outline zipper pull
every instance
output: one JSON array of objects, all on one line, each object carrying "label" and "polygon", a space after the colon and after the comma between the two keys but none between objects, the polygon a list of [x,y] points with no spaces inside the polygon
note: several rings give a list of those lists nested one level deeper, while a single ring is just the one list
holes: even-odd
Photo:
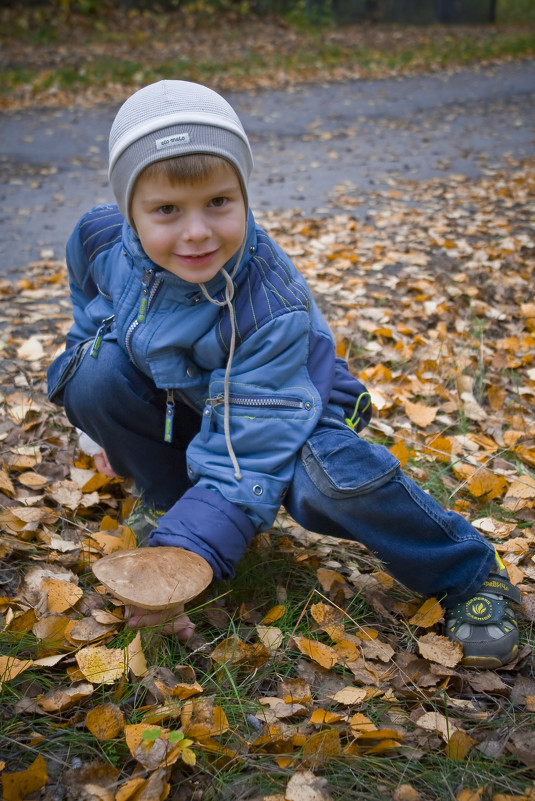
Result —
[{"label": "zipper pull", "polygon": [[142,278],[142,295],[138,311],[137,320],[140,323],[145,322],[149,296],[149,289],[153,273],[153,269],[147,269]]},{"label": "zipper pull", "polygon": [[100,326],[97,331],[96,335],[91,348],[91,356],[96,359],[98,356],[103,339],[105,333],[109,330],[110,326],[114,319],[114,315],[102,321]]},{"label": "zipper pull", "polygon": [[171,389],[167,389],[167,397],[165,421],[164,442],[171,443],[173,439],[173,424],[175,407],[174,396],[174,391]]}]

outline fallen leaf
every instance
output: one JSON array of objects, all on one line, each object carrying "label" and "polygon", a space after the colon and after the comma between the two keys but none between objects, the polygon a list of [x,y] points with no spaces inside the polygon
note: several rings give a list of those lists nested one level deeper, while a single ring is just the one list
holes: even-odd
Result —
[{"label": "fallen leaf", "polygon": [[325,668],[330,669],[338,662],[338,656],[336,652],[333,648],[318,641],[308,639],[302,636],[294,636],[293,640],[300,652],[312,659]]},{"label": "fallen leaf", "polygon": [[1,778],[3,791],[2,795],[3,801],[21,801],[31,794],[40,791],[48,782],[48,777],[45,760],[42,755],[38,755],[32,764],[25,770],[18,772],[11,773],[3,772]]},{"label": "fallen leaf", "polygon": [[426,600],[414,615],[409,620],[409,624],[424,628],[429,628],[437,624],[443,618],[444,610],[436,598],[431,598]]},{"label": "fallen leaf", "polygon": [[318,777],[308,770],[298,770],[290,779],[286,787],[284,798],[288,801],[332,801],[332,797],[328,789],[328,781],[323,777]]},{"label": "fallen leaf", "polygon": [[413,403],[407,399],[404,404],[404,408],[405,412],[411,421],[420,427],[424,428],[430,425],[434,421],[439,409],[438,407],[432,407],[419,403]]},{"label": "fallen leaf", "polygon": [[417,640],[419,652],[425,658],[442,665],[453,668],[461,661],[463,654],[461,645],[452,641],[447,637],[431,633],[425,635]]},{"label": "fallen leaf", "polygon": [[76,653],[75,657],[81,671],[89,682],[96,684],[110,684],[122,677],[127,666],[124,650],[115,648],[109,649],[102,646],[89,646]]},{"label": "fallen leaf", "polygon": [[125,723],[124,715],[121,710],[116,704],[110,703],[104,703],[88,711],[85,720],[85,724],[88,730],[100,741],[110,740],[115,738],[123,731]]}]

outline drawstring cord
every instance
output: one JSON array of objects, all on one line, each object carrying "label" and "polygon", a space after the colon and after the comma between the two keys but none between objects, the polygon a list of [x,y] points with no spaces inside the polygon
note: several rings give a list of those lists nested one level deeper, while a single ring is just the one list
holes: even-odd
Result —
[{"label": "drawstring cord", "polygon": [[218,306],[227,306],[230,315],[231,337],[228,358],[224,378],[224,429],[225,441],[228,453],[234,468],[234,476],[238,481],[242,481],[242,474],[232,444],[230,433],[230,376],[235,349],[236,335],[236,327],[234,314],[234,310],[232,302],[234,297],[234,285],[232,279],[242,258],[245,247],[245,237],[234,268],[230,276],[225,269],[221,268],[221,272],[225,279],[226,284],[225,289],[225,301],[219,301],[211,297],[204,284],[200,283],[199,285],[203,294],[208,301]]}]

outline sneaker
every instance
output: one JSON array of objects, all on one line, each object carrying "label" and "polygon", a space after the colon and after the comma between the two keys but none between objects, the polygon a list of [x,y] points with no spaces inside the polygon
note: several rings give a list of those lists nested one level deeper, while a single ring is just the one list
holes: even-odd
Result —
[{"label": "sneaker", "polygon": [[150,533],[157,527],[159,519],[165,514],[167,510],[157,510],[149,504],[140,499],[136,503],[130,514],[122,523],[131,529],[135,534],[138,548],[147,545]]},{"label": "sneaker", "polygon": [[484,669],[496,669],[508,663],[517,654],[519,637],[515,613],[509,602],[520,603],[521,597],[520,591],[510,582],[506,568],[497,553],[495,567],[476,595],[448,610],[446,614],[446,633],[451,640],[462,644],[464,656],[461,663],[466,666]]}]

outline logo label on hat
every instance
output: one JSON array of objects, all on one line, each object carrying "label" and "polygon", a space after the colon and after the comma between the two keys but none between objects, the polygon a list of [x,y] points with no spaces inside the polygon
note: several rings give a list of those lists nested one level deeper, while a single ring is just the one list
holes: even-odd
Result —
[{"label": "logo label on hat", "polygon": [[156,145],[157,151],[173,145],[180,144],[185,144],[190,142],[190,137],[188,133],[184,132],[171,135],[162,139],[156,140]]}]

